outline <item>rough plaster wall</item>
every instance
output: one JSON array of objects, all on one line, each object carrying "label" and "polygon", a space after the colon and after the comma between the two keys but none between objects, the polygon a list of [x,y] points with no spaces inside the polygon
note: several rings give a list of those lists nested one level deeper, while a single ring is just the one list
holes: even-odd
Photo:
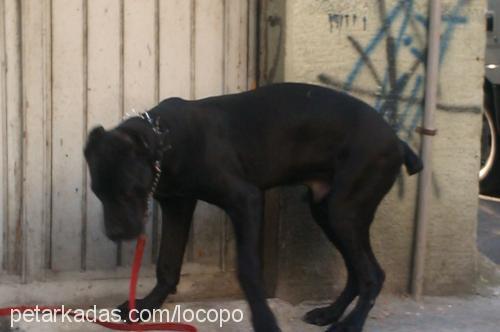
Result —
[{"label": "rough plaster wall", "polygon": [[[371,0],[359,1],[335,0],[270,0],[267,19],[270,31],[268,44],[276,43],[268,50],[267,62],[279,64],[276,72],[284,71],[282,76],[270,77],[270,80],[301,81],[323,84],[350,92],[376,107],[395,128],[400,136],[418,150],[420,137],[413,130],[421,122],[425,74],[426,24],[429,1],[415,0]],[[479,147],[485,38],[484,16],[485,0],[443,0],[442,45],[442,62],[439,89],[439,106],[435,116],[438,131],[433,148],[433,192],[428,231],[428,246],[425,283],[425,292],[430,294],[471,291],[475,275],[475,234],[477,207]],[[283,190],[281,197],[282,211],[280,222],[281,241],[278,295],[293,300],[314,296],[326,296],[324,286],[329,285],[337,289],[342,286],[345,272],[342,264],[311,219],[307,205],[301,199],[301,190]],[[372,232],[372,243],[377,256],[387,273],[385,291],[404,292],[408,289],[412,254],[417,177],[402,176],[379,208]],[[279,46],[276,27],[270,27],[269,16],[281,16],[284,34]],[[281,57],[282,63],[272,60],[277,56]],[[267,74],[274,69],[268,66]]]}]

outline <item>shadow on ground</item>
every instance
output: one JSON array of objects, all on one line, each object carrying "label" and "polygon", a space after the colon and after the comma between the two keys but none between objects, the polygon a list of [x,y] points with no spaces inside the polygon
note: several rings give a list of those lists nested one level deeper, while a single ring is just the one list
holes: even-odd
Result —
[{"label": "shadow on ground", "polygon": [[496,198],[481,198],[479,202],[477,238],[477,244],[479,251],[489,258],[489,259],[497,264],[500,264],[500,200]]}]

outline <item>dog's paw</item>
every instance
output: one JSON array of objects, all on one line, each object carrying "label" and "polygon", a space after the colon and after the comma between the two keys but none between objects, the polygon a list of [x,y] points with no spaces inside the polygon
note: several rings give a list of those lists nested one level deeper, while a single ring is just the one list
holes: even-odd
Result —
[{"label": "dog's paw", "polygon": [[129,312],[129,301],[125,301],[125,302],[119,305],[116,309],[118,309],[121,320],[125,322],[129,322],[130,321]]},{"label": "dog's paw", "polygon": [[255,332],[281,332],[281,331],[274,316],[270,310],[267,306],[257,307],[252,316],[252,325]]},{"label": "dog's paw", "polygon": [[323,307],[314,309],[306,313],[303,319],[305,322],[313,325],[324,326],[335,322],[339,319],[341,315],[332,306]]},{"label": "dog's paw", "polygon": [[281,330],[277,324],[273,323],[274,324],[258,324],[253,326],[255,331],[258,332],[281,332]]},{"label": "dog's paw", "polygon": [[[140,321],[145,321],[149,320],[152,312],[152,310],[156,308],[156,306],[148,302],[144,299],[136,299],[136,311],[134,311],[135,316],[135,320]],[[119,313],[122,321],[127,322],[131,322],[132,316],[129,311],[129,301],[125,301],[125,302],[118,306]]]},{"label": "dog's paw", "polygon": [[354,325],[352,325],[346,322],[336,322],[331,325],[325,332],[362,332],[362,327]]}]

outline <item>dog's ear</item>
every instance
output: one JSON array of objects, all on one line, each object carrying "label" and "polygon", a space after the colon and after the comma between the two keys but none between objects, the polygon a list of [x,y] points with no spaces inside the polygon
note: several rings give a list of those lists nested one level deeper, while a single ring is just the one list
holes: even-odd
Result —
[{"label": "dog's ear", "polygon": [[88,156],[90,149],[94,146],[96,142],[100,140],[106,132],[106,131],[102,126],[98,126],[94,128],[93,128],[89,134],[88,137],[86,145],[84,151],[85,156]]},{"label": "dog's ear", "polygon": [[95,126],[90,132],[88,136],[88,141],[93,141],[97,140],[105,134],[106,130],[101,126]]}]

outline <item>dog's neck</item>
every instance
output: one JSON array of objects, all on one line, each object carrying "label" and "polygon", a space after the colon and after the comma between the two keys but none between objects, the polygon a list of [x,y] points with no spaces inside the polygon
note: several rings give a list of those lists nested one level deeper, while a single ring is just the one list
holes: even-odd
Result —
[{"label": "dog's neck", "polygon": [[121,132],[128,136],[137,144],[142,148],[149,153],[152,162],[160,162],[165,152],[173,148],[172,147],[169,137],[170,129],[164,125],[160,124],[160,118],[151,113],[147,112],[141,115],[124,120],[116,129],[116,130]]},{"label": "dog's neck", "polygon": [[162,160],[165,153],[172,148],[170,141],[168,140],[169,128],[161,128],[158,117],[155,118],[146,112],[144,114],[124,120],[115,130],[124,135],[145,152],[148,157],[154,176],[152,187],[150,192],[150,196],[154,195],[156,191],[162,171]]},{"label": "dog's neck", "polygon": [[[147,146],[147,150],[153,158],[150,158],[150,164],[154,169],[155,161],[161,161],[161,169],[162,179],[172,178],[191,165],[186,164],[186,160],[191,160],[194,145],[192,133],[196,131],[196,122],[193,116],[195,109],[191,107],[187,102],[177,98],[171,98],[162,102],[148,112],[150,120],[140,116],[131,117],[123,121],[116,129],[123,132],[136,141],[142,141],[146,143],[141,146]],[[154,130],[153,124],[157,124],[159,130]]]}]

